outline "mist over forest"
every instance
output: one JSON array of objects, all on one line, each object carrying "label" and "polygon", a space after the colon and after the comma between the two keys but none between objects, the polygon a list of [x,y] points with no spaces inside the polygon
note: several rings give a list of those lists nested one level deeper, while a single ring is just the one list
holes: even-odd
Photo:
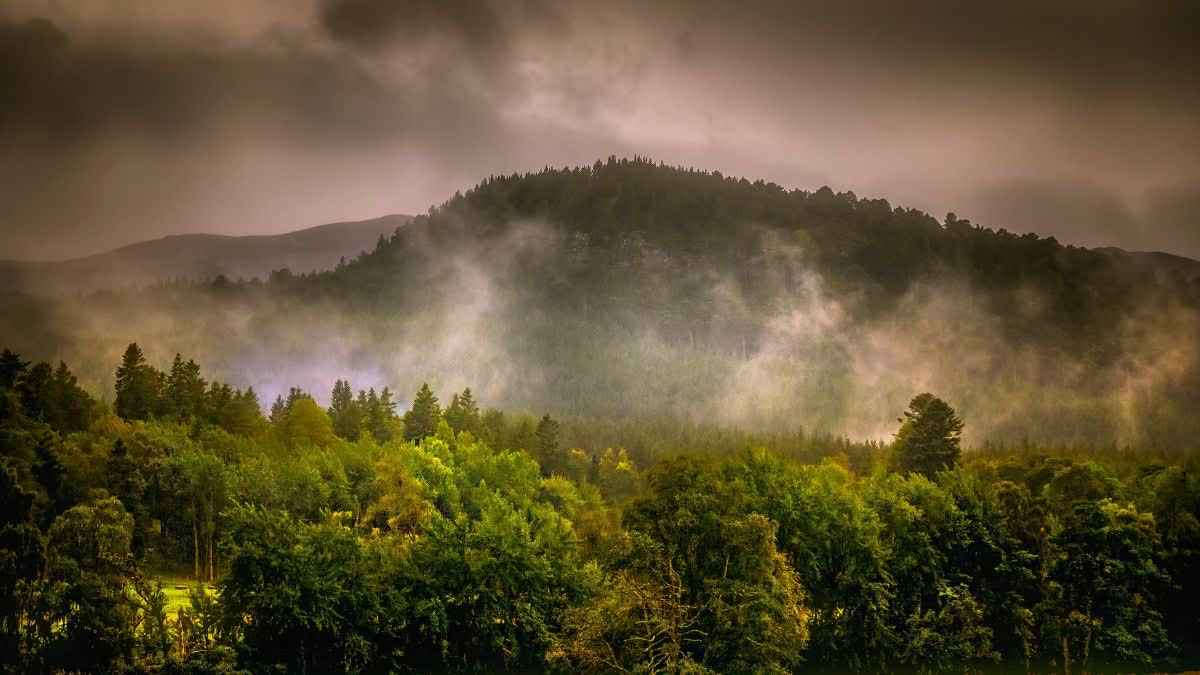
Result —
[{"label": "mist over forest", "polygon": [[1200,68],[1200,3],[1190,0],[996,2],[748,0],[0,0],[0,675],[266,675],[272,673],[562,673],[668,675],[823,673],[1200,673]]},{"label": "mist over forest", "polygon": [[915,391],[938,391],[971,420],[968,444],[1029,442],[1193,449],[1197,435],[1200,273],[1117,250],[1086,250],[1043,238],[981,228],[951,214],[944,218],[826,188],[810,192],[639,159],[609,159],[588,167],[493,177],[421,215],[369,252],[330,271],[296,275],[280,269],[264,279],[179,283],[42,300],[6,293],[3,332],[11,346],[33,357],[73,363],[84,383],[98,391],[112,390],[112,364],[129,341],[145,343],[150,361],[164,367],[177,351],[193,356],[224,381],[255,388],[267,400],[295,385],[323,393],[338,379],[401,393],[421,380],[447,391],[469,387],[503,408],[618,418],[659,418],[769,430],[800,428],[886,442],[894,431],[894,418]]}]

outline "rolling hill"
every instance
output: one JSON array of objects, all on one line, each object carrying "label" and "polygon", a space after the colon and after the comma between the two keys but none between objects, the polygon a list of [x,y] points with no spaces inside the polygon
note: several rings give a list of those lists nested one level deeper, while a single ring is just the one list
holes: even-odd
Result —
[{"label": "rolling hill", "polygon": [[492,177],[414,219],[370,252],[325,272],[300,276],[275,275],[266,284],[201,283],[46,302],[11,297],[0,319],[0,333],[22,354],[78,364],[80,379],[101,391],[112,390],[112,367],[128,342],[139,341],[154,364],[167,364],[177,351],[192,356],[221,380],[254,388],[267,400],[297,384],[322,399],[337,378],[350,378],[356,388],[389,386],[404,401],[426,380],[439,392],[470,388],[489,405],[570,415],[681,420],[764,429],[817,429],[873,439],[889,439],[897,416],[911,396],[927,390],[947,399],[965,416],[968,442],[1125,444],[1181,449],[1200,448],[1200,283],[1187,259],[1075,247],[1033,234],[1020,235],[826,188],[809,191],[636,159],[611,159],[589,166]]},{"label": "rolling hill", "polygon": [[271,271],[287,268],[296,273],[332,269],[342,258],[351,259],[374,247],[381,236],[390,237],[396,229],[412,219],[406,215],[389,215],[371,220],[333,223],[276,235],[232,236],[205,234],[174,235],[133,244],[100,254],[62,261],[28,261],[0,260],[0,288],[21,290],[39,295],[146,286],[170,280],[206,280],[222,275],[232,280],[257,277],[265,279]]}]

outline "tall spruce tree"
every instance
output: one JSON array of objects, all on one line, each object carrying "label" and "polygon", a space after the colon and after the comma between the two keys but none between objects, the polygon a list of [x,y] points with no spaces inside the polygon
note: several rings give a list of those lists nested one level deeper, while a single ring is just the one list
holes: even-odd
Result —
[{"label": "tall spruce tree", "polygon": [[25,369],[29,364],[29,362],[21,361],[19,355],[6,348],[0,355],[0,388],[7,389],[13,389]]},{"label": "tall spruce tree", "polygon": [[447,408],[444,416],[448,424],[457,432],[469,432],[478,438],[481,428],[481,415],[477,404],[474,400],[470,388],[466,388],[461,394],[456,394]]},{"label": "tall spruce tree", "polygon": [[538,447],[543,473],[547,475],[564,475],[567,469],[566,453],[559,448],[559,423],[547,413],[539,422],[536,429]]},{"label": "tall spruce tree", "polygon": [[417,442],[426,437],[433,436],[436,432],[438,424],[441,419],[441,411],[438,405],[438,400],[429,387],[427,383],[424,383],[416,395],[411,409],[404,416],[404,437],[406,441]]},{"label": "tall spruce tree", "polygon": [[946,402],[929,393],[923,393],[911,399],[893,446],[892,465],[895,470],[902,472],[916,472],[931,478],[938,471],[951,468],[957,464],[961,453],[960,443],[963,423],[953,408]]},{"label": "tall spruce tree", "polygon": [[355,401],[350,384],[347,380],[338,379],[335,383],[331,395],[328,413],[332,421],[334,433],[340,437],[350,440],[354,440],[358,438],[362,424],[364,409],[360,403]]},{"label": "tall spruce tree", "polygon": [[154,369],[147,364],[142,351],[136,343],[130,343],[124,353],[121,364],[116,371],[116,391],[115,408],[118,415],[127,420],[143,420],[148,418],[155,409],[158,401],[158,376]]},{"label": "tall spruce tree", "polygon": [[176,353],[166,384],[166,396],[169,413],[183,420],[189,420],[196,416],[199,412],[206,388],[206,383],[201,376],[200,366],[193,360],[184,361],[181,355]]}]

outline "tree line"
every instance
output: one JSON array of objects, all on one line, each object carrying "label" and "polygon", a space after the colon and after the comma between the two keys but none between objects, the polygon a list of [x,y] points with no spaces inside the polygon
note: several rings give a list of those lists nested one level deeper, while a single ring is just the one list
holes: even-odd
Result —
[{"label": "tree line", "polygon": [[[253,392],[206,381],[196,365],[182,356],[160,373],[131,344],[120,364],[112,406],[73,386],[69,368],[27,364],[9,350],[0,355],[0,505],[0,662],[11,672],[358,672],[543,670],[597,672],[715,672],[982,668],[992,664],[1067,672],[1180,668],[1196,662],[1200,484],[1192,464],[1131,457],[962,448],[963,421],[949,403],[929,393],[912,398],[892,442],[850,454],[837,442],[819,459],[809,434],[754,437],[703,426],[687,430],[688,453],[673,446],[632,454],[619,444],[578,446],[569,439],[637,437],[636,422],[562,420],[483,409],[468,388],[444,403],[424,384],[402,414],[389,389],[360,391],[338,379],[324,408],[299,388],[279,397],[264,417]],[[188,606],[169,614],[160,576],[193,577]]]}]

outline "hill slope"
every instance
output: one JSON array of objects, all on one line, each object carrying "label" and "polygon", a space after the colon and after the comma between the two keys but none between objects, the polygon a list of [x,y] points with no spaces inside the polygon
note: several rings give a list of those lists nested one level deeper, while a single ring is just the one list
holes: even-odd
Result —
[{"label": "hill slope", "polygon": [[333,223],[277,235],[233,236],[202,234],[175,235],[130,245],[104,253],[63,261],[43,262],[0,260],[0,288],[19,289],[38,294],[50,294],[142,286],[170,280],[206,280],[222,275],[232,279],[257,277],[264,278],[273,270],[288,268],[297,273],[331,269],[343,258],[351,259],[374,247],[380,236],[390,237],[397,228],[411,220],[408,216],[391,215],[364,221]]},{"label": "hill slope", "polygon": [[337,377],[349,377],[356,387],[389,385],[403,401],[426,379],[440,392],[470,386],[487,405],[586,415],[669,418],[767,428],[816,428],[864,438],[888,438],[910,396],[927,390],[945,397],[964,414],[969,442],[1034,440],[1193,448],[1200,438],[1200,282],[1154,256],[1076,248],[1032,235],[1019,236],[823,188],[810,192],[637,160],[611,160],[593,166],[491,178],[400,228],[384,245],[336,270],[298,277],[277,277],[266,285],[200,286],[111,295],[73,304],[32,304],[9,314],[27,318],[0,328],[30,348],[77,363],[103,364],[88,375],[107,388],[123,344],[136,339],[158,363],[178,351],[193,355],[221,380],[256,388],[266,400],[296,384],[323,397]]}]

